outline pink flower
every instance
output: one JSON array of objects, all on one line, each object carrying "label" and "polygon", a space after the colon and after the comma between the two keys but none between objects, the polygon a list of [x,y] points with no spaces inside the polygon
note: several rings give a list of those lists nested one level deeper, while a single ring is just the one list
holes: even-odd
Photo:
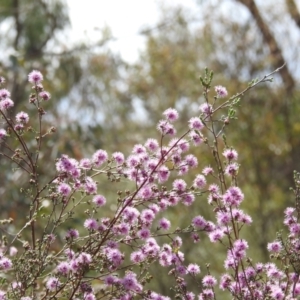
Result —
[{"label": "pink flower", "polygon": [[96,230],[98,226],[98,222],[94,219],[90,218],[90,219],[85,220],[84,225],[84,227],[88,229],[89,230]]},{"label": "pink flower", "polygon": [[97,192],[97,186],[95,181],[90,177],[86,177],[84,187],[87,194],[93,194]]},{"label": "pink flower", "polygon": [[113,275],[109,275],[105,277],[104,281],[106,285],[113,285],[119,282],[119,281],[118,277],[117,277]]},{"label": "pink flower", "polygon": [[217,94],[218,99],[219,98],[223,98],[227,96],[228,94],[228,93],[225,87],[218,85],[219,86],[215,86],[215,90]]},{"label": "pink flower", "polygon": [[119,152],[116,152],[112,154],[112,156],[118,165],[119,165],[123,164],[125,160],[124,157],[123,153]]},{"label": "pink flower", "polygon": [[124,258],[124,257],[121,252],[117,249],[109,249],[107,254],[108,260],[112,262],[114,266],[119,266],[122,262]]},{"label": "pink flower", "polygon": [[56,268],[57,272],[61,274],[62,275],[67,275],[70,270],[69,263],[67,262],[61,262]]},{"label": "pink flower", "polygon": [[51,99],[51,96],[49,92],[43,91],[39,93],[39,96],[45,101],[47,101]]},{"label": "pink flower", "polygon": [[94,294],[92,293],[85,293],[84,296],[84,298],[82,299],[87,300],[96,300],[96,298]]},{"label": "pink flower", "polygon": [[55,291],[60,285],[61,284],[58,279],[54,277],[50,277],[47,282],[46,285],[47,289],[51,291]]},{"label": "pink flower", "polygon": [[194,155],[190,154],[185,157],[185,162],[186,162],[188,166],[192,168],[197,167],[198,163],[198,160],[197,159]]},{"label": "pink flower", "polygon": [[150,233],[149,229],[145,228],[143,228],[137,232],[137,236],[142,239],[146,239],[150,237],[151,233]]},{"label": "pink flower", "polygon": [[62,196],[67,197],[71,192],[71,188],[68,184],[64,183],[61,183],[57,188],[58,194],[59,192]]},{"label": "pink flower", "polygon": [[75,239],[79,237],[79,233],[78,230],[74,229],[69,229],[66,235],[67,240],[68,238]]},{"label": "pink flower", "polygon": [[182,203],[187,206],[189,206],[193,203],[195,199],[195,195],[191,193],[187,193],[183,195],[182,198]]},{"label": "pink flower", "polygon": [[212,287],[216,285],[217,284],[217,280],[215,279],[216,278],[210,275],[205,275],[202,281],[202,282],[205,287]]},{"label": "pink flower", "polygon": [[88,253],[82,252],[78,257],[78,259],[77,259],[79,263],[84,265],[88,265],[92,262],[92,258],[90,254]]},{"label": "pink flower", "polygon": [[202,173],[206,176],[207,176],[214,173],[214,172],[213,168],[209,167],[205,167],[202,171]]},{"label": "pink flower", "polygon": [[181,139],[177,144],[177,145],[182,152],[185,152],[189,150],[190,146],[188,141],[184,139]]},{"label": "pink flower", "polygon": [[5,292],[1,290],[0,291],[0,300],[6,300],[7,299],[5,295],[6,295],[6,292]]},{"label": "pink flower", "polygon": [[11,99],[7,98],[1,101],[0,102],[0,109],[3,111],[7,110],[13,107],[14,105],[14,103]]},{"label": "pink flower", "polygon": [[140,217],[143,223],[144,222],[152,222],[154,220],[155,216],[154,212],[150,209],[144,209],[141,213]]},{"label": "pink flower", "polygon": [[201,216],[195,216],[197,217],[193,218],[192,222],[193,226],[197,227],[195,228],[204,229],[207,225],[207,221]]},{"label": "pink flower", "polygon": [[185,190],[187,186],[186,182],[182,179],[176,179],[173,183],[173,188],[178,191],[181,192],[185,191]]},{"label": "pink flower", "polygon": [[198,174],[194,180],[193,185],[196,188],[203,188],[206,184],[206,180],[204,176],[200,174],[199,175]]},{"label": "pink flower", "polygon": [[43,75],[41,74],[42,73],[36,70],[34,70],[30,73],[29,73],[28,77],[28,81],[31,83],[35,84],[39,84],[43,79]]},{"label": "pink flower", "polygon": [[281,251],[283,247],[282,246],[281,242],[277,241],[276,241],[272,243],[268,243],[267,248],[269,252],[273,252],[277,253]]},{"label": "pink flower", "polygon": [[133,149],[132,153],[135,154],[141,154],[146,152],[146,150],[144,146],[140,144],[136,144]]},{"label": "pink flower", "polygon": [[98,167],[102,165],[108,158],[108,155],[106,151],[101,149],[97,151],[93,154],[93,160],[94,164]]},{"label": "pink flower", "polygon": [[136,278],[137,275],[136,274],[132,272],[128,272],[125,276],[121,281],[121,283],[127,291],[128,290],[141,291],[142,289],[142,287],[138,282]]},{"label": "pink flower", "polygon": [[18,250],[16,247],[13,246],[9,248],[9,255],[11,256],[15,256],[17,254]]},{"label": "pink flower", "polygon": [[199,274],[200,272],[200,267],[196,264],[189,264],[187,268],[188,273],[194,275]]},{"label": "pink flower", "polygon": [[104,196],[100,195],[96,195],[93,197],[93,201],[92,199],[93,203],[94,203],[98,206],[100,207],[106,204],[106,198]]},{"label": "pink flower", "polygon": [[198,133],[197,133],[193,131],[192,133],[191,131],[189,135],[195,146],[196,146],[200,145],[203,141],[202,135],[201,137]]},{"label": "pink flower", "polygon": [[233,160],[237,160],[238,156],[238,154],[236,150],[232,149],[225,149],[223,152],[223,156],[225,156],[229,161]]},{"label": "pink flower", "polygon": [[0,89],[0,100],[3,100],[7,98],[10,98],[11,94],[7,89]]},{"label": "pink flower", "polygon": [[168,108],[168,109],[164,111],[163,115],[165,116],[168,121],[173,122],[177,120],[178,118],[178,114],[177,110],[172,108]]},{"label": "pink flower", "polygon": [[161,120],[161,122],[160,120],[157,126],[158,131],[163,135],[170,135],[172,136],[176,134],[176,131],[174,127],[169,122],[165,120]]},{"label": "pink flower", "polygon": [[239,168],[239,165],[236,163],[230,163],[230,165],[229,163],[225,169],[225,174],[231,176],[232,176],[236,175]]},{"label": "pink flower", "polygon": [[127,235],[129,232],[130,228],[129,224],[126,223],[122,223],[118,225],[117,228],[118,232],[122,235]]},{"label": "pink flower", "polygon": [[90,159],[84,158],[80,160],[79,165],[81,167],[84,169],[91,169],[92,167],[92,163]]},{"label": "pink flower", "polygon": [[29,118],[28,114],[22,111],[16,115],[16,121],[19,123],[27,124],[29,120]]},{"label": "pink flower", "polygon": [[7,131],[4,129],[0,129],[0,140],[1,140],[7,135]]},{"label": "pink flower", "polygon": [[170,173],[169,169],[165,166],[164,165],[160,167],[158,171],[158,178],[160,183],[162,183],[168,180]]},{"label": "pink flower", "polygon": [[214,243],[222,239],[224,236],[225,235],[223,230],[219,229],[215,229],[215,230],[209,233],[209,238],[212,243]]},{"label": "pink flower", "polygon": [[14,129],[15,131],[20,132],[24,129],[24,125],[22,124],[16,124],[14,127]]},{"label": "pink flower", "polygon": [[141,250],[137,250],[139,251],[132,252],[130,256],[130,260],[134,263],[138,263],[144,260],[146,256],[145,255]]},{"label": "pink flower", "polygon": [[189,125],[190,129],[199,130],[201,130],[204,126],[201,120],[199,119],[201,118],[195,117],[191,118],[189,121]]},{"label": "pink flower", "polygon": [[157,150],[159,148],[159,144],[157,140],[153,139],[152,140],[151,138],[147,140],[145,144],[145,145],[149,150],[153,152]]},{"label": "pink flower", "polygon": [[168,230],[170,228],[171,224],[171,223],[168,219],[164,218],[163,217],[160,221],[159,219],[159,227],[163,229],[164,230]]},{"label": "pink flower", "polygon": [[204,103],[199,107],[199,108],[202,113],[206,116],[208,116],[212,115],[213,109],[211,105],[212,104]]}]

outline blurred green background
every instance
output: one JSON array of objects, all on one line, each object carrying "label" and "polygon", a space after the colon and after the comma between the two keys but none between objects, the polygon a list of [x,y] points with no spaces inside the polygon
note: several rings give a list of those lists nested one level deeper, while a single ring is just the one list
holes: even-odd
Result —
[{"label": "blurred green background", "polygon": [[[155,26],[146,27],[140,33],[144,38],[146,46],[135,62],[126,62],[108,46],[114,37],[108,26],[99,32],[99,40],[92,45],[79,41],[70,45],[65,49],[63,41],[67,41],[70,24],[67,5],[64,1],[0,0],[0,74],[6,78],[15,104],[14,113],[23,110],[34,112],[28,102],[30,86],[27,82],[27,74],[33,69],[38,69],[45,75],[44,85],[53,97],[45,106],[47,112],[45,130],[54,124],[57,129],[57,133],[47,140],[42,153],[41,178],[48,178],[55,173],[54,162],[62,153],[78,159],[90,156],[96,149],[103,148],[110,152],[119,151],[129,154],[135,142],[143,143],[149,136],[157,139],[156,124],[165,108],[174,107],[180,112],[181,118],[177,128],[183,130],[188,119],[197,113],[202,91],[198,79],[206,66],[215,72],[214,85],[225,85],[231,95],[245,88],[250,81],[274,70],[286,62],[286,66],[275,77],[274,83],[263,84],[244,96],[237,114],[238,120],[229,125],[227,131],[228,144],[238,150],[241,167],[239,173],[239,183],[247,197],[242,208],[254,218],[254,224],[243,232],[252,246],[248,254],[258,261],[267,261],[266,244],[275,238],[275,232],[281,228],[284,207],[293,205],[293,198],[289,189],[292,185],[293,170],[300,170],[300,96],[299,89],[300,67],[300,3],[293,0],[266,1],[232,0],[197,1],[197,12],[178,6],[160,5],[160,19]],[[30,200],[19,193],[20,186],[27,186],[28,178],[17,171],[13,171],[9,163],[1,157],[0,188],[0,218],[13,217],[16,225],[24,223],[25,212]],[[210,262],[212,274],[224,273],[222,260],[225,252],[219,245],[211,245],[204,235],[196,246],[188,239],[184,246],[187,259],[198,262],[204,271],[206,262]],[[189,225],[190,217],[201,214],[208,218],[214,218],[205,198],[198,198],[192,209],[179,207],[170,212],[168,218],[179,226]],[[113,204],[117,197],[114,189],[105,180],[99,180],[100,191],[112,202],[102,214],[109,214],[115,208]],[[193,149],[199,160],[199,169],[192,174],[190,179],[214,161],[202,147]],[[166,276],[152,282],[158,292],[169,295],[170,279]]]}]

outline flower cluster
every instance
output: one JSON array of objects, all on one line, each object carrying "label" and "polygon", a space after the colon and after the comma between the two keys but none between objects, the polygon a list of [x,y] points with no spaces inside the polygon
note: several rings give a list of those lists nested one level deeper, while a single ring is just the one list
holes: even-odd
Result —
[{"label": "flower cluster", "polygon": [[[26,133],[23,128],[29,123],[29,114],[20,110],[13,119],[7,116],[14,104],[7,89],[0,89],[0,112],[10,131],[20,142],[22,150],[6,156],[30,176],[31,183],[38,187],[31,195],[32,202],[29,209],[29,221],[11,241],[9,255],[5,244],[0,250],[0,274],[5,273],[6,280],[0,291],[0,299],[56,299],[61,298],[90,300],[101,299],[130,300],[136,297],[140,299],[165,300],[172,298],[149,289],[147,283],[151,281],[150,266],[154,264],[174,280],[172,299],[217,299],[216,289],[228,293],[235,299],[296,299],[300,294],[300,245],[299,240],[300,228],[298,209],[286,208],[284,222],[290,234],[287,242],[280,236],[267,247],[273,257],[284,262],[283,267],[271,262],[266,263],[254,262],[246,256],[250,246],[242,234],[243,226],[252,224],[252,218],[241,208],[245,197],[237,182],[239,167],[237,150],[226,145],[222,150],[216,147],[220,134],[228,122],[218,117],[218,110],[223,107],[233,109],[229,99],[217,106],[208,97],[210,83],[202,79],[205,97],[194,117],[190,118],[182,135],[177,135],[176,122],[180,117],[177,109],[169,108],[164,111],[157,125],[158,138],[152,137],[133,147],[129,156],[120,151],[109,154],[105,149],[99,149],[92,155],[79,160],[62,154],[55,162],[55,176],[42,189],[38,186],[37,159],[32,159],[32,151],[22,138]],[[195,244],[205,238],[213,244],[220,243],[225,247],[224,273],[220,276],[211,276],[209,267],[204,273],[201,261],[188,261],[183,250],[183,235],[188,236]],[[206,198],[215,216],[209,221],[193,209],[187,228],[180,228],[168,219],[167,211],[174,206],[192,207],[199,197]],[[43,75],[38,71],[32,71],[28,76],[29,82],[33,84],[34,93],[30,95],[29,102],[36,107],[40,125],[44,114],[43,101],[50,100],[50,94],[44,90],[42,85]],[[130,190],[118,191],[116,200],[101,194],[96,179],[104,175],[111,182],[127,182]],[[199,160],[193,153],[193,147],[203,147],[211,148],[215,161],[215,166],[203,166],[199,172]],[[25,227],[30,227],[32,240],[17,251],[13,245]],[[62,223],[69,225],[74,215],[80,212],[80,207],[84,204],[88,205],[85,219],[78,221],[76,228],[63,229]],[[0,131],[1,151],[10,150],[9,144],[10,136],[3,127]],[[64,230],[64,242],[59,250],[53,252],[51,246]],[[216,85],[214,99],[227,97],[227,89]],[[43,213],[42,198],[49,199],[51,206],[47,214]],[[42,130],[40,126],[36,154],[42,151]],[[107,204],[116,208],[112,214],[104,216],[103,209]],[[37,230],[36,224],[43,218],[47,220],[44,230]],[[215,131],[215,122],[223,124],[219,133]],[[300,186],[295,189],[296,199],[300,194]],[[186,174],[194,174],[192,180]]]}]

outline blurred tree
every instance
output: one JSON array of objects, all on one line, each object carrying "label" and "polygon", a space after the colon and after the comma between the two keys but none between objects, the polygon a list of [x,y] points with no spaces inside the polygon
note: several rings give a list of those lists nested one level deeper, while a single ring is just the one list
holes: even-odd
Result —
[{"label": "blurred tree", "polygon": [[[104,126],[108,129],[118,129],[122,127],[123,114],[128,114],[130,103],[126,90],[120,79],[126,71],[126,66],[117,55],[112,54],[105,45],[112,37],[108,28],[104,28],[99,35],[99,41],[92,44],[80,42],[71,44],[67,37],[70,24],[66,2],[62,0],[44,1],[20,0],[5,0],[0,2],[0,26],[1,48],[0,73],[6,77],[8,84],[7,89],[11,90],[11,97],[15,103],[14,109],[9,112],[12,118],[18,110],[25,110],[32,114],[34,109],[28,102],[28,97],[30,93],[30,85],[27,81],[27,74],[33,69],[41,70],[45,78],[44,86],[51,94],[51,100],[42,104],[47,113],[44,117],[42,130],[44,134],[53,124],[57,127],[57,132],[50,139],[46,136],[40,156],[42,160],[39,169],[41,181],[43,184],[56,172],[53,163],[63,152],[78,159],[108,144],[116,144],[114,140],[119,139],[123,140],[121,135],[111,135],[103,134]],[[19,187],[27,188],[28,182],[28,176],[22,176],[22,172],[11,170],[10,163],[1,158],[1,170],[0,179],[2,183],[0,191],[1,198],[10,200],[0,202],[0,217],[12,217],[17,222],[22,221],[23,208],[28,208],[29,199],[19,193]],[[37,116],[33,115],[30,123],[34,128],[37,124]],[[35,152],[35,146],[31,141],[32,151]],[[36,138],[32,133],[31,138]],[[79,138],[83,143],[78,143]]]}]

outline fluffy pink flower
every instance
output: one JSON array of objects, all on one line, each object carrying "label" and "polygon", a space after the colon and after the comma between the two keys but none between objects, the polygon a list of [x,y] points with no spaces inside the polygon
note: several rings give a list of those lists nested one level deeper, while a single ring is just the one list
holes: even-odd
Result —
[{"label": "fluffy pink flower", "polygon": [[87,158],[84,158],[80,160],[79,165],[81,167],[84,169],[90,169],[92,168],[92,164],[91,160]]},{"label": "fluffy pink flower", "polygon": [[46,285],[47,289],[51,291],[55,291],[60,285],[61,284],[59,280],[57,279],[59,278],[51,277],[50,277],[47,282]]},{"label": "fluffy pink flower", "polygon": [[189,264],[187,268],[188,273],[189,273],[193,275],[199,274],[200,272],[200,267],[196,264]]},{"label": "fluffy pink flower", "polygon": [[97,186],[95,181],[90,177],[86,177],[85,181],[84,186],[86,193],[91,194],[93,194],[97,192]]},{"label": "fluffy pink flower", "polygon": [[203,140],[202,136],[201,136],[197,133],[193,131],[194,132],[190,132],[189,136],[193,142],[195,146],[197,146],[201,144],[202,144]]},{"label": "fluffy pink flower", "polygon": [[202,173],[206,176],[207,176],[214,173],[214,172],[213,168],[209,167],[205,167],[202,171]]},{"label": "fluffy pink flower", "polygon": [[7,89],[0,89],[0,100],[3,100],[7,98],[10,98],[11,94]]},{"label": "fluffy pink flower", "polygon": [[78,259],[77,259],[79,263],[85,265],[89,265],[92,261],[92,256],[88,253],[82,252],[78,257]]},{"label": "fluffy pink flower", "polygon": [[164,120],[160,120],[158,123],[157,128],[159,132],[163,135],[168,135],[172,136],[176,134],[176,131],[172,124],[171,125],[168,121]]},{"label": "fluffy pink flower", "polygon": [[98,226],[98,222],[94,219],[90,218],[90,219],[85,220],[84,225],[84,227],[88,229],[89,230],[96,230]]},{"label": "fluffy pink flower", "polygon": [[134,263],[138,263],[142,261],[146,258],[145,254],[140,250],[134,252],[132,252],[130,256],[130,260]]},{"label": "fluffy pink flower", "polygon": [[151,234],[150,230],[146,228],[143,228],[137,232],[137,236],[140,238],[145,240],[145,239],[149,238]]},{"label": "fluffy pink flower", "polygon": [[20,112],[16,115],[16,121],[19,123],[27,124],[29,120],[29,118],[28,114],[22,111]]},{"label": "fluffy pink flower", "polygon": [[11,268],[12,266],[12,261],[9,259],[5,257],[2,257],[0,260],[0,269],[5,270],[7,270]]},{"label": "fluffy pink flower", "polygon": [[178,114],[177,110],[172,108],[168,108],[168,109],[164,111],[163,115],[165,116],[168,121],[173,122],[177,120],[178,118]]},{"label": "fluffy pink flower", "polygon": [[100,195],[95,195],[93,198],[93,203],[94,203],[98,206],[100,207],[106,204],[106,198],[104,196]]},{"label": "fluffy pink flower", "polygon": [[201,118],[195,117],[194,117],[190,119],[188,123],[189,123],[189,125],[190,129],[199,130],[201,130],[204,126],[201,120],[199,119]]},{"label": "fluffy pink flower", "polygon": [[197,227],[195,228],[204,229],[207,225],[207,221],[201,216],[197,216],[193,218],[192,222],[193,226]]},{"label": "fluffy pink flower", "polygon": [[200,174],[199,175],[198,174],[194,180],[193,185],[195,188],[199,188],[199,189],[203,188],[206,184],[206,180],[204,176]]},{"label": "fluffy pink flower", "polygon": [[61,183],[57,188],[58,194],[59,192],[62,196],[67,197],[71,192],[71,188],[68,184],[64,183]]},{"label": "fluffy pink flower", "polygon": [[68,262],[62,262],[56,267],[56,271],[62,275],[67,275],[70,269],[69,264]]},{"label": "fluffy pink flower", "polygon": [[41,74],[42,73],[36,70],[34,70],[30,73],[29,73],[28,77],[28,81],[31,83],[35,84],[39,84],[43,79],[43,75]]},{"label": "fluffy pink flower", "polygon": [[182,203],[187,206],[189,206],[193,203],[195,199],[195,195],[192,193],[187,193],[183,195],[182,198]]},{"label": "fluffy pink flower", "polygon": [[215,90],[217,94],[218,99],[219,98],[223,98],[227,96],[228,94],[228,93],[225,87],[218,85],[219,86],[215,86]]},{"label": "fluffy pink flower", "polygon": [[7,98],[5,99],[0,101],[0,109],[3,111],[7,110],[13,107],[14,106],[14,102],[11,99]]},{"label": "fluffy pink flower", "polygon": [[119,165],[123,164],[125,160],[124,158],[124,154],[120,152],[116,152],[112,154],[112,156],[118,165]]},{"label": "fluffy pink flower", "polygon": [[7,131],[4,129],[0,129],[0,140],[1,140],[7,135]]},{"label": "fluffy pink flower", "polygon": [[137,275],[136,274],[132,272],[128,272],[124,277],[125,278],[121,279],[121,283],[124,287],[127,290],[140,291],[142,290],[142,286],[139,284],[136,278]]},{"label": "fluffy pink flower", "polygon": [[232,149],[225,149],[223,152],[223,156],[225,156],[229,161],[233,160],[237,160],[238,156],[238,154],[236,150]]},{"label": "fluffy pink flower", "polygon": [[276,242],[268,243],[267,248],[269,252],[273,252],[277,253],[281,251],[283,247],[282,246],[281,242],[279,241],[274,241]]},{"label": "fluffy pink flower", "polygon": [[49,92],[43,91],[39,93],[39,96],[45,101],[47,101],[51,99],[51,96]]},{"label": "fluffy pink flower", "polygon": [[102,165],[106,160],[107,162],[108,156],[108,155],[106,151],[101,149],[97,151],[93,154],[93,160],[94,164],[98,167]]},{"label": "fluffy pink flower", "polygon": [[173,183],[173,188],[178,191],[181,192],[185,191],[187,186],[186,182],[182,179],[176,179]]},{"label": "fluffy pink flower", "polygon": [[153,152],[157,150],[159,148],[159,144],[157,140],[153,139],[152,140],[151,138],[147,140],[145,144],[145,145],[149,150]]},{"label": "fluffy pink flower", "polygon": [[198,163],[198,161],[196,157],[194,155],[190,154],[186,156],[184,162],[185,160],[185,162],[189,167],[193,168],[197,167]]},{"label": "fluffy pink flower", "polygon": [[140,144],[136,144],[133,148],[132,153],[135,154],[141,154],[146,152],[146,150],[144,146]]},{"label": "fluffy pink flower", "polygon": [[205,287],[212,287],[216,285],[217,283],[217,282],[216,278],[210,275],[205,275],[202,281],[202,282]]},{"label": "fluffy pink flower", "polygon": [[75,239],[79,237],[79,233],[78,230],[74,229],[69,229],[66,235],[66,238],[70,238]]},{"label": "fluffy pink flower", "polygon": [[236,175],[239,168],[239,165],[236,163],[230,163],[230,165],[229,163],[225,169],[225,174],[231,176],[232,176]]},{"label": "fluffy pink flower", "polygon": [[212,106],[210,105],[212,104],[204,103],[199,107],[199,108],[202,113],[206,116],[210,116],[212,114],[213,110]]},{"label": "fluffy pink flower", "polygon": [[171,224],[171,223],[168,219],[164,218],[163,218],[159,220],[159,227],[163,229],[164,230],[168,230],[170,228]]}]

